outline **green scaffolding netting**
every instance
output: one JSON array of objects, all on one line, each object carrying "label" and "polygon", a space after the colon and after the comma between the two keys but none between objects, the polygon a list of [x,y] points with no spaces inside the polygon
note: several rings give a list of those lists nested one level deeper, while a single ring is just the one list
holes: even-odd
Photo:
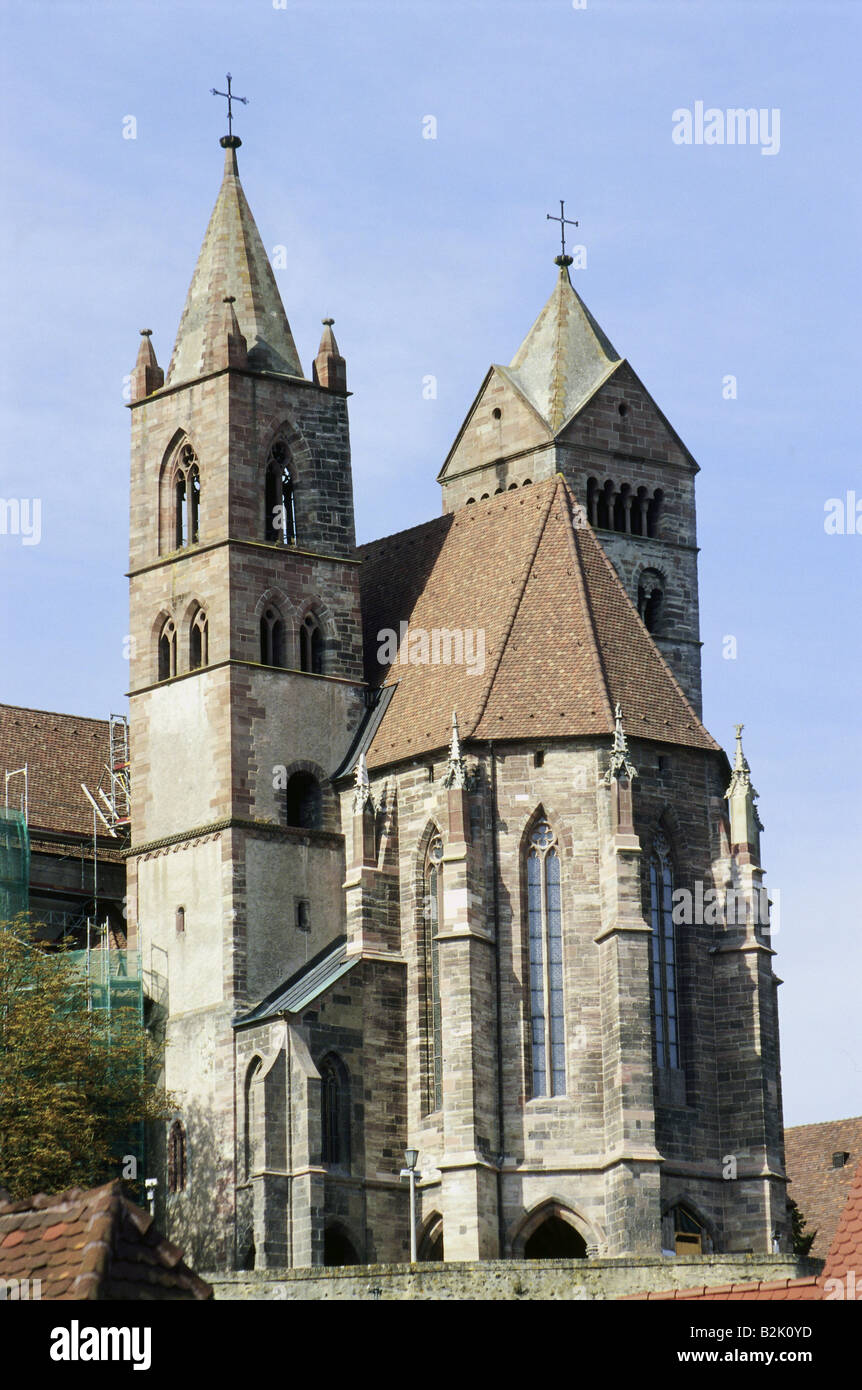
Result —
[{"label": "green scaffolding netting", "polygon": [[30,845],[27,825],[22,812],[0,806],[0,923],[13,921],[16,916],[29,910]]}]

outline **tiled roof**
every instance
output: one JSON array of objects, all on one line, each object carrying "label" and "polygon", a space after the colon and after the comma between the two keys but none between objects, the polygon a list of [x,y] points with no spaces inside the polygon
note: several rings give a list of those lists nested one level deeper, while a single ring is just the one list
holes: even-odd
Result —
[{"label": "tiled roof", "polygon": [[[371,769],[447,746],[454,709],[464,739],[497,739],[612,734],[614,703],[621,702],[627,735],[710,750],[719,748],[702,725],[639,618],[611,564],[561,476],[504,494],[360,548],[367,678],[371,684],[399,684],[367,754]],[[438,650],[438,664],[408,661],[412,642],[403,643],[394,664],[388,669],[378,663],[379,632],[387,628],[399,633],[403,621],[412,633],[456,630],[473,635],[472,661],[445,661],[445,647]],[[479,661],[478,632],[484,633],[484,668]]]},{"label": "tiled roof", "polygon": [[628,1296],[629,1300],[754,1301],[818,1301],[832,1298],[857,1299],[862,1295],[862,1162],[857,1167],[822,1273],[808,1278],[730,1284],[651,1292]]},{"label": "tiled roof", "polygon": [[347,959],[346,946],[346,937],[339,937],[334,944],[327,947],[268,996],[252,1010],[236,1020],[237,1025],[255,1022],[284,1013],[299,1013],[324,991],[350,971],[359,962],[357,957]]},{"label": "tiled roof", "polygon": [[38,1195],[21,1201],[0,1203],[0,1279],[41,1280],[41,1300],[199,1300],[212,1298],[212,1289],[183,1262],[182,1251],[158,1234],[149,1215],[124,1196],[118,1179],[104,1186],[86,1191],[76,1187],[56,1196]]},{"label": "tiled roof", "polygon": [[[856,1166],[862,1159],[862,1117],[844,1119],[793,1127],[785,1131],[786,1170],[790,1181],[789,1196],[795,1201],[806,1221],[805,1234],[817,1233],[811,1248],[811,1256],[824,1259],[830,1246],[842,1211],[852,1184]],[[845,1166],[836,1168],[832,1166],[833,1153],[848,1153],[849,1157]]]},{"label": "tiled roof", "polygon": [[[21,768],[26,762],[29,770],[29,822],[32,836],[40,829],[93,837],[93,812],[81,789],[82,782],[95,794],[109,756],[109,726],[107,721],[0,704],[0,772]],[[10,805],[14,792],[16,806],[24,778],[15,781],[10,788]]]}]

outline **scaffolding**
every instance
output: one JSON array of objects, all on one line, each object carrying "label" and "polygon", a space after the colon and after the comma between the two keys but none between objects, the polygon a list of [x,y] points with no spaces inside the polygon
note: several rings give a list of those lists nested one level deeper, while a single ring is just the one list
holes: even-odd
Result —
[{"label": "scaffolding", "polygon": [[0,924],[11,922],[21,913],[27,913],[29,909],[30,849],[29,835],[25,813],[5,806],[0,808]]},{"label": "scaffolding", "polygon": [[[108,922],[96,923],[87,918],[86,949],[63,952],[60,959],[71,964],[74,978],[79,982],[85,994],[88,1012],[101,1012],[107,1048],[111,1046],[111,1026],[113,1019],[122,1015],[138,1029],[142,1040],[140,1065],[143,1074],[144,1060],[144,995],[140,953],[134,950],[123,950],[110,947],[110,926]],[[132,1126],[122,1145],[124,1153],[116,1155],[119,1161],[133,1157],[136,1177],[142,1183],[145,1172],[146,1136],[144,1123],[139,1123]]]},{"label": "scaffolding", "polygon": [[95,833],[95,816],[99,817],[106,829],[114,837],[126,833],[130,824],[131,814],[129,767],[129,742],[128,719],[125,715],[110,714],[109,719],[109,737],[108,758],[94,796],[82,782],[81,787],[94,811],[94,837]]}]

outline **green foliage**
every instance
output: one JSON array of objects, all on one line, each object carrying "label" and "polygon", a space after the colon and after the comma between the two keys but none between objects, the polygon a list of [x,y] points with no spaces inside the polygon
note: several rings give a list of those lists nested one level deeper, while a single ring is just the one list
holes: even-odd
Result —
[{"label": "green foliage", "polygon": [[817,1234],[816,1230],[809,1234],[803,1234],[807,1222],[793,1198],[787,1198],[787,1207],[791,1214],[792,1228],[792,1249],[797,1258],[804,1259],[808,1257],[813,1243]]},{"label": "green foliage", "polygon": [[166,1116],[168,1101],[156,1086],[157,1060],[154,1047],[134,1008],[88,1009],[87,983],[67,952],[46,952],[34,944],[33,931],[25,919],[19,918],[12,924],[0,924],[0,1185],[19,1198],[38,1191],[57,1192],[75,1185],[91,1187],[121,1174],[120,1157],[128,1150],[129,1138],[143,1123]]}]

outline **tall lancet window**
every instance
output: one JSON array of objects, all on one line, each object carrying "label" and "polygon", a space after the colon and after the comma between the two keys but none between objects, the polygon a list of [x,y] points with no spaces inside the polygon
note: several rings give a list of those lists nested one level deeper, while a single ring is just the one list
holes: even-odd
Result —
[{"label": "tall lancet window", "polygon": [[289,467],[289,456],[287,446],[283,440],[276,440],[272,445],[267,466],[265,492],[265,538],[271,542],[292,545],[296,544],[296,527],[293,479]]},{"label": "tall lancet window", "polygon": [[440,835],[433,835],[427,850],[424,874],[425,895],[423,945],[424,965],[426,1077],[426,1107],[428,1112],[441,1109],[443,1098],[442,1027],[439,960],[439,933],[442,920],[442,900],[443,890],[442,871],[443,845]]},{"label": "tall lancet window", "polygon": [[190,628],[189,666],[192,671],[208,665],[208,623],[207,616],[204,610],[199,608],[192,620]]},{"label": "tall lancet window", "polygon": [[167,619],[162,628],[158,643],[158,681],[170,679],[177,674],[177,637],[176,626],[172,619]]},{"label": "tall lancet window", "polygon": [[531,1021],[532,1027],[532,1096],[537,1097],[565,1094],[566,1082],[563,1000],[563,977],[560,862],[556,836],[548,822],[543,819],[536,824],[530,837],[526,867],[529,929]]},{"label": "tall lancet window", "polygon": [[661,1068],[680,1068],[676,967],[676,944],[672,912],[673,876],[668,842],[662,832],[655,836],[650,863],[650,896],[651,904],[653,1005],[657,1062]]},{"label": "tall lancet window", "polygon": [[175,506],[175,542],[177,549],[199,542],[200,501],[200,474],[195,452],[190,444],[185,444],[180,451],[174,474]]},{"label": "tall lancet window", "polygon": [[313,613],[308,613],[304,619],[299,631],[300,645],[300,669],[306,672],[317,674],[323,674],[323,638],[319,622]]},{"label": "tall lancet window", "polygon": [[260,617],[260,632],[261,664],[278,667],[285,667],[285,625],[279,613],[273,606],[268,606]]}]

